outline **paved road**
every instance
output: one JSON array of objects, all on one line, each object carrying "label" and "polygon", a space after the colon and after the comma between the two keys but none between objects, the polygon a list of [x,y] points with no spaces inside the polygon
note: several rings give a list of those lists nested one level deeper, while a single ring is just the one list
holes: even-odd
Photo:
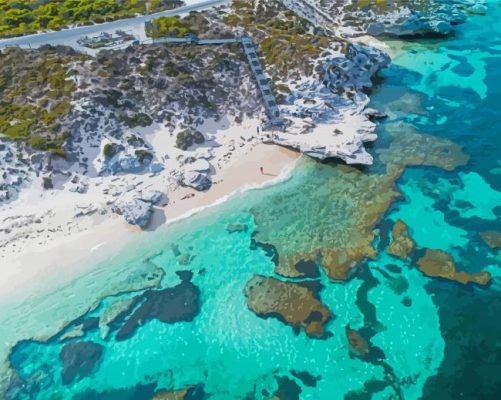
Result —
[{"label": "paved road", "polygon": [[58,45],[68,45],[78,50],[93,54],[98,51],[86,48],[78,45],[77,40],[86,35],[92,36],[100,34],[102,32],[108,32],[112,33],[118,29],[130,32],[140,40],[145,40],[144,23],[149,20],[163,16],[168,16],[184,14],[192,11],[204,9],[227,3],[228,0],[184,0],[187,5],[172,10],[168,10],[152,14],[139,16],[96,25],[76,27],[58,31],[54,31],[0,40],[0,49],[8,46],[31,47],[36,48],[45,44]]},{"label": "paved road", "polygon": [[235,37],[236,38],[218,39],[198,39],[195,43],[192,39],[186,38],[165,38],[155,39],[151,41],[145,41],[144,44],[152,44],[175,43],[181,43],[201,45],[216,45],[238,43],[241,41],[240,39]]}]

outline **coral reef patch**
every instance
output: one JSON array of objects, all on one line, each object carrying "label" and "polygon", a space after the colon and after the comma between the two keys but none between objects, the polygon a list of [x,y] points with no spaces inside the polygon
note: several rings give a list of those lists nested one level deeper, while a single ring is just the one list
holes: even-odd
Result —
[{"label": "coral reef patch", "polygon": [[426,249],[425,254],[417,260],[417,264],[421,272],[430,277],[441,278],[451,280],[463,284],[474,283],[483,286],[487,286],[491,281],[491,276],[489,272],[485,271],[470,274],[470,273],[463,271],[457,271],[454,261],[451,255],[440,250]]},{"label": "coral reef patch", "polygon": [[313,338],[325,338],[328,334],[325,329],[325,324],[333,317],[328,308],[318,299],[317,291],[309,285],[305,284],[290,282],[284,282],[274,278],[255,275],[247,284],[245,288],[245,294],[247,298],[247,306],[257,315],[263,318],[273,317],[293,327],[294,331],[298,334],[301,329],[309,336]]}]

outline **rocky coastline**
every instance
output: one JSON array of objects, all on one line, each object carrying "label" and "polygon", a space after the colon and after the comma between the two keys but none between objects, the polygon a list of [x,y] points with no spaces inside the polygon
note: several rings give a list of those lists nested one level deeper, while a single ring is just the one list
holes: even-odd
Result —
[{"label": "rocky coastline", "polygon": [[[372,159],[363,144],[376,140],[374,118],[385,117],[376,110],[366,110],[373,77],[391,61],[381,50],[352,42],[344,32],[354,16],[365,15],[358,27],[362,33],[376,35],[374,23],[398,27],[410,34],[422,35],[423,25],[409,23],[402,15],[424,13],[401,6],[392,11],[360,10],[353,5],[324,2],[311,7],[300,1],[279,2],[274,0],[252,7],[237,1],[217,9],[194,13],[182,18],[183,23],[202,38],[237,36],[243,27],[259,47],[266,74],[270,77],[286,122],[285,129],[259,132],[265,113],[255,83],[238,45],[224,48],[181,48],[161,46],[130,47],[124,50],[104,50],[92,57],[61,46],[43,46],[37,50],[5,49],[0,60],[1,72],[14,79],[2,89],[16,117],[30,119],[27,127],[3,115],[4,136],[0,138],[0,201],[3,205],[0,220],[0,243],[5,244],[14,240],[17,226],[32,232],[50,209],[41,210],[30,215],[20,215],[14,211],[20,194],[38,185],[53,195],[65,190],[81,194],[82,201],[74,205],[74,217],[120,214],[130,224],[146,229],[157,204],[169,204],[170,192],[186,187],[201,191],[210,190],[214,173],[230,161],[237,148],[246,148],[258,142],[272,143],[292,148],[317,159],[338,158],[349,164],[372,164]],[[427,27],[458,23],[467,10],[480,12],[481,6],[461,7],[458,1],[449,13],[428,11],[438,22]],[[239,124],[250,118],[255,118],[254,131],[225,141],[210,127],[220,122],[229,129],[239,130]],[[266,22],[271,14],[280,15],[286,28]],[[302,59],[289,58],[299,42],[304,48]],[[162,141],[150,135],[152,125],[163,131]],[[28,65],[26,72],[19,69],[14,76],[11,65]],[[90,191],[100,198],[99,205],[85,195]],[[334,9],[341,11],[341,17],[329,17]],[[247,14],[259,25],[245,23]],[[31,68],[32,64],[41,66],[36,72]],[[283,57],[289,57],[288,64],[283,64]],[[54,93],[58,93],[60,101],[54,100]]]},{"label": "rocky coastline", "polygon": [[[304,70],[293,59],[286,70],[269,50],[263,54],[267,72],[280,96],[280,106],[287,121],[285,131],[259,132],[265,115],[255,83],[238,49],[192,49],[157,46],[102,52],[95,58],[81,57],[71,49],[60,47],[31,50],[30,57],[77,57],[66,64],[63,82],[72,82],[71,107],[58,130],[45,140],[46,150],[36,149],[37,142],[4,140],[0,144],[2,176],[2,214],[0,218],[0,248],[11,245],[21,238],[31,235],[56,214],[51,208],[19,213],[16,209],[17,202],[26,201],[26,193],[33,191],[38,197],[67,195],[73,212],[65,223],[71,226],[73,220],[99,221],[117,215],[131,225],[148,230],[156,210],[169,204],[178,192],[188,187],[194,190],[183,196],[195,196],[197,192],[210,190],[218,171],[248,148],[264,141],[294,148],[314,158],[323,159],[335,157],[347,164],[371,164],[372,158],[365,150],[364,143],[376,140],[374,118],[385,117],[376,110],[367,109],[372,79],[379,69],[388,64],[390,58],[379,50],[353,43],[348,38],[329,38],[312,49]],[[375,227],[394,200],[401,196],[394,186],[405,167],[413,165],[435,166],[451,171],[468,160],[461,148],[449,141],[396,129],[394,142],[377,152],[386,169],[381,175],[369,175],[350,165],[340,165],[304,190],[346,191],[346,199],[332,206],[343,207],[352,218],[333,232],[331,221],[326,225],[329,209],[312,208],[308,214],[316,218],[304,222],[298,215],[297,223],[325,225],[325,233],[310,241],[288,235],[284,214],[295,210],[252,210],[258,228],[254,245],[276,249],[276,272],[280,279],[256,275],[248,282],[244,292],[249,310],[262,318],[275,318],[314,339],[324,339],[330,334],[326,326],[333,316],[319,298],[317,281],[291,281],[297,278],[318,278],[320,267],[329,279],[345,281],[351,278],[361,260],[375,258],[379,249],[374,249]],[[137,296],[141,305],[133,312],[134,302],[118,304],[108,317],[110,323],[129,314],[130,324],[117,334],[126,339],[147,319],[156,319],[168,323],[193,320],[199,310],[199,289],[187,280],[174,287],[148,290]],[[429,250],[416,264],[426,276],[488,286],[488,273],[473,275],[456,271],[452,258]],[[389,254],[403,258],[416,258],[415,244],[402,220],[393,225]],[[205,34],[235,34],[229,18],[239,10],[230,7],[189,17],[206,21],[212,29]],[[318,28],[321,39],[336,26],[330,8],[319,13],[318,20],[311,21],[294,34],[304,39]],[[346,334],[350,350],[358,358],[370,352],[370,345],[359,332],[346,326]],[[409,23],[397,33],[384,32],[376,33],[401,36],[431,34],[441,27],[428,22],[427,28]],[[76,356],[69,360],[70,371],[66,377],[70,381],[91,372],[95,363],[80,365],[77,348]],[[255,10],[254,18],[266,20],[269,12],[288,12],[287,3],[270,2],[269,8]],[[278,57],[292,54],[297,36],[271,38],[285,46]],[[171,302],[180,302],[186,307],[182,315],[162,315],[162,306]],[[262,46],[270,27],[260,27],[261,32],[248,32]],[[183,398],[192,388],[178,392],[157,393],[158,398]],[[10,49],[6,56],[25,58],[24,50]],[[235,234],[246,231],[247,226],[232,226],[227,229]],[[92,346],[91,353],[99,360],[101,350]],[[349,31],[349,25],[344,22],[337,27]],[[361,33],[369,33],[372,25],[368,24]],[[312,168],[324,169],[326,165],[319,163]],[[67,356],[71,348],[60,355],[64,361]],[[110,324],[101,331],[108,335]],[[408,147],[419,148],[412,155]],[[251,121],[245,131],[238,129]],[[85,230],[94,226],[82,224]]]}]

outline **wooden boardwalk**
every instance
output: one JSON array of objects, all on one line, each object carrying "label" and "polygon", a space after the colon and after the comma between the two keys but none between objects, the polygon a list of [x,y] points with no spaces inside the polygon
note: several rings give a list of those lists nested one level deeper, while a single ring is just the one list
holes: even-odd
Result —
[{"label": "wooden boardwalk", "polygon": [[163,38],[153,39],[142,42],[143,45],[150,44],[180,44],[203,45],[222,45],[227,44],[240,43],[247,58],[249,65],[254,76],[261,94],[268,118],[268,122],[265,127],[278,126],[283,125],[283,120],[278,106],[269,83],[269,79],[265,75],[257,54],[255,45],[251,38],[245,34],[235,38],[213,39],[199,39],[196,35],[190,34],[180,38]]}]

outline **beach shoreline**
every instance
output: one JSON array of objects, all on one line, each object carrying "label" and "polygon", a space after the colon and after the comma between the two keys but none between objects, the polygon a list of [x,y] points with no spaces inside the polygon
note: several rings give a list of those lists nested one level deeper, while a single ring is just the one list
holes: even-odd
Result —
[{"label": "beach shoreline", "polygon": [[[21,301],[31,293],[52,290],[67,283],[88,271],[101,260],[119,251],[130,243],[154,232],[162,226],[177,223],[205,209],[226,201],[238,193],[277,183],[288,177],[301,153],[283,147],[256,142],[250,144],[236,157],[216,170],[212,177],[214,183],[210,190],[201,192],[183,186],[168,194],[165,187],[154,187],[168,197],[168,204],[156,206],[150,223],[143,232],[139,227],[127,224],[121,216],[114,214],[85,216],[78,222],[83,228],[72,232],[54,232],[49,235],[41,246],[36,238],[23,238],[22,244],[15,240],[8,244],[0,258],[3,269],[0,279],[0,303]],[[55,210],[54,218],[58,218],[68,224],[74,223],[75,217],[66,218]],[[22,245],[22,251],[9,252],[9,246],[13,249]],[[65,191],[61,191],[60,196],[64,197]],[[40,201],[41,207],[46,203]],[[259,172],[262,166],[264,173]]]}]

